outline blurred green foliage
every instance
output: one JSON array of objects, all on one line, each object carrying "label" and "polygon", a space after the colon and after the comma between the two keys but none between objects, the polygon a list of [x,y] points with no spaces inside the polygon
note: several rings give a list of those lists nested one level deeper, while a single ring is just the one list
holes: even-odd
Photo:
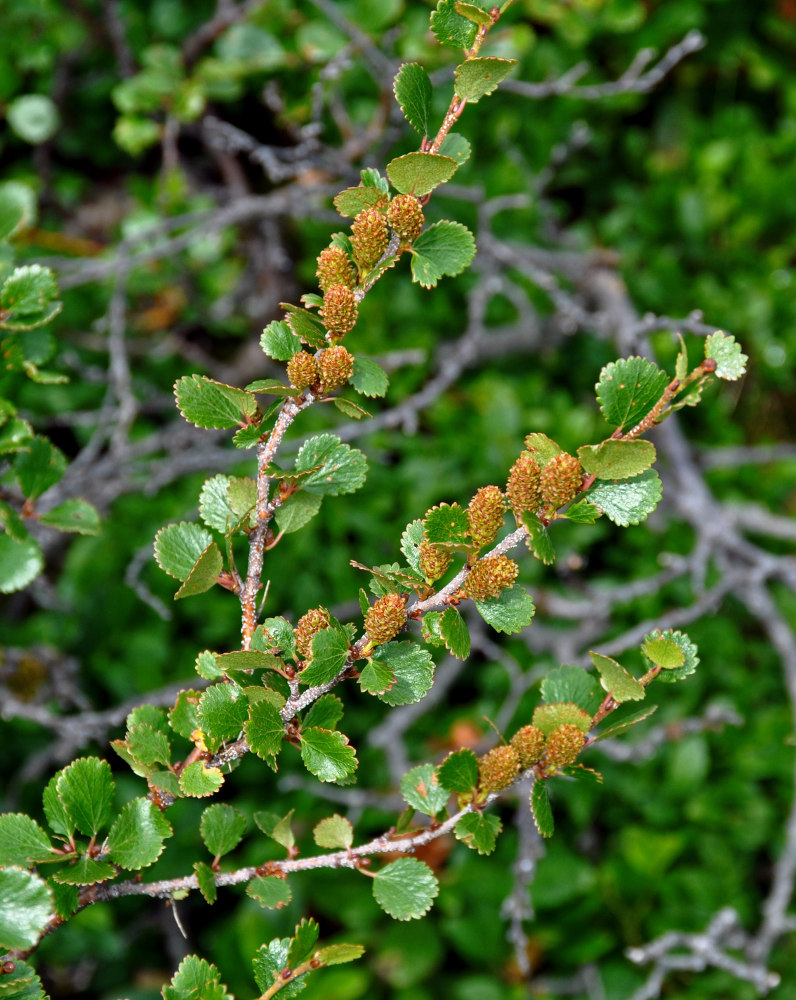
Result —
[{"label": "blurred green foliage", "polygon": [[[507,91],[463,121],[475,153],[456,181],[492,195],[524,192],[577,122],[586,121],[592,140],[554,173],[545,203],[499,213],[492,225],[501,236],[544,245],[546,211],[565,229],[573,249],[612,248],[639,311],[681,316],[698,307],[709,323],[733,331],[751,357],[742,392],[718,394],[683,423],[698,447],[784,442],[796,424],[793,239],[796,216],[796,6],[787,0],[742,5],[731,0],[519,0],[489,52],[519,58],[516,80],[543,80],[588,59],[587,83],[616,79],[643,46],[664,50],[696,27],[708,41],[651,92],[586,102],[574,96],[531,102]],[[15,246],[21,260],[89,261],[168,218],[209,208],[231,183],[257,195],[279,187],[244,159],[237,182],[227,157],[212,157],[200,131],[209,111],[277,149],[290,149],[323,92],[345,107],[349,121],[322,114],[322,143],[338,148],[382,115],[386,95],[365,69],[371,50],[349,52],[345,27],[328,19],[330,7],[396,60],[417,60],[433,71],[453,64],[426,32],[429,4],[343,0],[332,5],[271,0],[185,60],[179,53],[215,12],[210,0],[6,0],[0,3],[0,164],[3,176],[32,186],[39,197],[39,220]],[[529,957],[539,976],[569,976],[584,963],[597,963],[607,997],[626,997],[643,979],[622,952],[672,928],[698,932],[721,905],[735,906],[750,929],[756,926],[792,790],[792,726],[778,661],[758,622],[732,599],[688,627],[703,653],[701,672],[660,704],[673,736],[651,759],[628,763],[599,758],[605,786],[557,785],[553,799],[559,825],[531,887]],[[395,559],[402,526],[441,499],[465,501],[480,484],[502,482],[525,432],[549,432],[567,449],[602,432],[591,389],[601,366],[616,355],[611,345],[581,331],[529,355],[509,356],[470,370],[419,416],[416,431],[382,429],[358,441],[372,462],[369,480],[353,502],[329,504],[307,529],[285,538],[271,561],[268,612],[297,615],[320,603],[349,607],[363,581],[348,560],[371,564]],[[171,612],[165,620],[132,589],[125,574],[163,523],[191,516],[206,469],[171,479],[164,456],[159,465],[140,466],[107,511],[103,534],[51,549],[44,580],[1,606],[4,643],[29,655],[0,662],[3,683],[19,698],[59,705],[40,652],[45,647],[77,661],[79,688],[97,710],[190,677],[197,650],[234,648],[239,627],[238,603],[223,592],[171,606],[173,587],[150,560],[140,580]],[[283,911],[265,912],[233,889],[211,909],[193,896],[178,905],[193,947],[217,964],[235,995],[251,996],[250,957],[258,945],[312,912],[329,941],[337,934],[366,944],[367,959],[310,980],[306,999],[487,1000],[526,997],[499,914],[511,886],[516,837],[508,804],[499,811],[508,830],[489,859],[447,842],[436,857],[441,897],[425,922],[394,924],[375,907],[367,880],[326,870],[294,879],[294,901]],[[276,302],[314,285],[314,258],[339,223],[311,190],[303,214],[274,222],[292,259],[280,274],[253,259],[268,239],[254,225],[207,231],[185,249],[134,267],[127,276],[127,344],[138,411],[130,441],[139,445],[177,420],[170,391],[187,370],[217,375],[276,314]],[[154,998],[176,964],[170,913],[152,920],[153,903],[126,900],[86,910],[41,946],[37,962],[53,996]],[[108,392],[106,330],[113,281],[68,284],[62,314],[52,326],[68,385],[38,385],[0,374],[0,390],[71,458],[91,439]],[[413,349],[428,360],[393,372],[389,403],[394,405],[424,384],[438,343],[461,335],[470,274],[425,293],[394,272],[364,302],[355,345],[367,355]],[[521,579],[533,592],[588,582],[611,586],[658,572],[660,554],[689,552],[693,533],[683,522],[658,519],[655,530],[565,525],[557,535],[561,570],[524,560]],[[468,731],[483,735],[507,695],[508,678],[498,663],[474,661],[442,702],[409,730],[409,760],[437,759]],[[340,807],[288,782],[302,770],[286,761],[276,785],[264,790],[258,762],[243,761],[234,776],[236,805],[247,813],[271,806],[280,786],[279,810],[295,809],[305,843],[314,822]],[[708,471],[709,484],[723,500],[754,500],[783,515],[796,510],[793,462]],[[52,735],[30,721],[4,722],[5,806],[37,812],[42,779],[23,781],[25,763],[52,750]],[[347,690],[347,722],[371,788],[391,788],[383,752],[366,744],[382,710]],[[615,607],[608,636],[695,598],[687,580]],[[754,988],[715,971],[670,978],[671,995],[698,1000],[754,997]],[[175,805],[175,841],[158,873],[184,875],[181,856],[193,859],[196,802]],[[677,720],[711,704],[735,708],[743,725],[678,737]],[[270,314],[222,305],[244,282],[278,285]],[[341,177],[319,151],[305,159],[306,183],[348,184],[360,164]],[[406,129],[367,152],[364,166],[415,147]],[[428,210],[474,223],[476,205],[446,197]],[[796,975],[793,938],[778,946],[773,963],[787,985]],[[389,807],[361,815],[357,836],[379,833],[396,815]],[[495,298],[490,318],[497,327],[521,319],[507,300]],[[338,426],[336,415],[312,413],[300,430]],[[181,130],[174,162],[163,164],[171,121]],[[518,639],[506,647],[525,666],[541,667]],[[796,618],[793,595],[783,588],[775,595],[786,618]],[[138,794],[138,784],[113,760],[119,788]],[[659,333],[654,346],[671,360],[671,337]],[[525,722],[534,700],[524,698],[512,722]],[[242,848],[233,863],[260,863]]]}]

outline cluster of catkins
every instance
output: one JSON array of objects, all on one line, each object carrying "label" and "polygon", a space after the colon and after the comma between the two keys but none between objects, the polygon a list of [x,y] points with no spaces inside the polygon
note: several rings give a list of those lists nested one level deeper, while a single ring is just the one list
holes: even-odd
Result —
[{"label": "cluster of catkins", "polygon": [[[577,457],[560,450],[557,445],[544,435],[534,434],[526,437],[526,447],[511,468],[504,494],[497,486],[486,486],[478,490],[471,500],[466,511],[473,556],[481,549],[494,541],[502,525],[507,506],[511,508],[519,525],[525,512],[548,516],[574,498],[581,488],[583,470]],[[469,570],[462,587],[462,596],[476,600],[498,597],[502,591],[513,584],[518,572],[518,565],[507,556],[497,555],[470,562]],[[450,548],[429,542],[425,536],[419,547],[420,567],[427,583],[431,585],[445,574],[452,560]]]},{"label": "cluster of catkins", "polygon": [[315,354],[304,351],[297,352],[287,363],[287,374],[291,384],[299,391],[315,386],[325,392],[343,385],[353,374],[354,358],[340,342],[357,323],[358,309],[357,286],[384,254],[388,246],[390,229],[399,236],[404,246],[411,244],[421,232],[424,220],[421,204],[412,194],[399,194],[388,201],[386,195],[375,205],[359,212],[353,221],[350,238],[351,256],[341,246],[333,244],[323,250],[317,260],[316,276],[323,295],[320,316],[326,329],[329,346]]},{"label": "cluster of catkins", "polygon": [[592,725],[591,716],[573,703],[556,703],[538,706],[534,712],[532,724],[520,728],[507,744],[495,748],[479,758],[479,789],[484,795],[505,789],[515,781],[519,773],[534,765],[540,765],[546,777],[574,763],[584,746],[587,734]]}]

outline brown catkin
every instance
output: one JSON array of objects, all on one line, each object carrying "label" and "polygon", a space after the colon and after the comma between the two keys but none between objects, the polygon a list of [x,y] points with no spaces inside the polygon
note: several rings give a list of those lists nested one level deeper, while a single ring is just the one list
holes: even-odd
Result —
[{"label": "brown catkin", "polygon": [[311,643],[314,636],[328,627],[330,623],[329,611],[324,608],[310,609],[306,614],[299,619],[294,631],[294,640],[297,649],[305,658],[311,656]]},{"label": "brown catkin", "polygon": [[518,564],[505,555],[493,557],[487,557],[478,561],[471,567],[462,587],[465,597],[481,601],[491,598],[498,597],[503,590],[512,585],[518,574],[519,570]]},{"label": "brown catkin", "polygon": [[383,214],[377,208],[368,208],[361,211],[355,218],[352,224],[351,243],[355,261],[361,268],[368,268],[374,265],[385,251],[388,241],[388,229],[387,222]]},{"label": "brown catkin", "polygon": [[344,384],[352,376],[354,365],[354,358],[343,345],[334,345],[323,351],[318,360],[318,368],[323,389],[327,390]]},{"label": "brown catkin", "polygon": [[304,351],[300,351],[292,356],[287,363],[287,375],[291,385],[301,391],[319,380],[319,372],[314,356]]},{"label": "brown catkin", "polygon": [[512,745],[501,745],[490,751],[479,759],[479,786],[487,792],[498,792],[510,786],[516,778],[520,767],[519,755]]},{"label": "brown catkin", "polygon": [[558,767],[563,767],[573,763],[583,748],[585,741],[585,736],[579,727],[573,724],[565,723],[553,731],[547,738],[545,748],[545,756],[549,766]]},{"label": "brown catkin", "polygon": [[449,567],[452,560],[451,552],[440,546],[434,545],[423,539],[418,547],[420,569],[427,583],[432,584],[443,576]]},{"label": "brown catkin", "polygon": [[421,232],[424,221],[424,214],[421,204],[415,196],[410,194],[399,194],[392,199],[387,208],[386,217],[390,227],[403,239],[409,242],[414,241]]},{"label": "brown catkin", "polygon": [[554,508],[558,508],[571,501],[579,490],[582,476],[582,470],[579,460],[565,451],[550,459],[541,471],[540,484],[543,499],[546,504]]},{"label": "brown catkin", "polygon": [[529,767],[541,760],[544,753],[545,737],[543,731],[532,725],[526,725],[516,732],[510,742],[518,754],[521,769]]},{"label": "brown catkin", "polygon": [[324,293],[333,285],[342,285],[350,288],[354,287],[356,280],[356,272],[348,256],[342,248],[335,246],[329,246],[323,250],[317,259],[316,278],[321,289]]},{"label": "brown catkin", "polygon": [[344,285],[336,284],[329,287],[324,294],[323,303],[320,314],[326,328],[331,336],[338,339],[351,330],[356,324],[358,312],[358,305],[353,291]]},{"label": "brown catkin", "polygon": [[372,644],[379,645],[386,643],[396,636],[406,622],[406,606],[404,598],[399,594],[387,594],[376,600],[367,613],[365,619],[365,630]]},{"label": "brown catkin", "polygon": [[542,498],[540,485],[541,471],[539,464],[530,451],[523,451],[511,468],[506,489],[506,495],[510,506],[519,521],[522,514],[527,511],[534,512],[541,506]]},{"label": "brown catkin", "polygon": [[470,536],[475,547],[479,549],[493,542],[503,523],[506,506],[503,494],[498,487],[490,485],[479,489],[469,503],[467,513]]}]

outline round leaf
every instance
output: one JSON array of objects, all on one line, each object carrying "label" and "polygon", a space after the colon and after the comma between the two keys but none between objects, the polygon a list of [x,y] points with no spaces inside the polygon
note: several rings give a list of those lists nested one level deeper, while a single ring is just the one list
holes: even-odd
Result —
[{"label": "round leaf", "polygon": [[373,891],[374,897],[383,910],[395,919],[403,921],[420,918],[430,909],[439,890],[438,882],[434,874],[427,865],[415,858],[403,857],[393,862],[375,874],[373,881]]}]

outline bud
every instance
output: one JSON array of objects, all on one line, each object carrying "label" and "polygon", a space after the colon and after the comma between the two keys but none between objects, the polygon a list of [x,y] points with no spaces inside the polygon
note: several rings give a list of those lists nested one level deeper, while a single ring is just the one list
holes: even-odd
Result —
[{"label": "bud", "polygon": [[389,641],[400,631],[406,621],[406,604],[404,598],[399,594],[394,593],[382,596],[371,606],[365,618],[365,629],[372,644],[380,645]]},{"label": "bud", "polygon": [[515,462],[510,471],[506,492],[509,503],[519,522],[522,514],[527,511],[534,512],[541,506],[542,498],[540,485],[541,471],[537,461],[529,451],[523,451]]},{"label": "bud", "polygon": [[323,389],[328,390],[344,384],[349,378],[353,372],[354,358],[343,345],[334,345],[324,350],[318,360],[318,368]]},{"label": "bud", "polygon": [[540,481],[542,496],[545,503],[556,509],[571,501],[579,490],[582,476],[582,470],[579,460],[565,451],[550,459],[541,471]]},{"label": "bud", "polygon": [[374,208],[368,208],[361,211],[356,217],[352,225],[352,231],[351,242],[356,263],[364,268],[372,267],[385,251],[388,241],[388,229],[386,220],[380,211]]},{"label": "bud", "polygon": [[516,751],[520,762],[520,766],[523,770],[538,762],[543,757],[545,739],[544,732],[532,725],[526,725],[516,732],[509,743]]},{"label": "bud", "polygon": [[490,751],[479,759],[479,786],[487,792],[498,792],[510,786],[516,778],[520,767],[520,761],[516,750],[511,745],[501,745]]},{"label": "bud", "polygon": [[291,385],[298,390],[302,390],[316,383],[319,379],[318,367],[314,356],[304,351],[300,351],[292,356],[287,363],[287,375]]},{"label": "bud", "polygon": [[495,538],[503,522],[506,506],[503,494],[497,486],[485,486],[478,490],[469,503],[467,513],[470,534],[475,547],[479,549],[491,543]]},{"label": "bud", "polygon": [[354,327],[357,321],[358,307],[353,290],[341,284],[336,284],[329,287],[324,294],[323,303],[320,314],[328,332],[334,338],[340,338]]},{"label": "bud", "polygon": [[317,262],[316,274],[319,286],[325,292],[333,285],[342,285],[352,289],[356,282],[356,274],[352,264],[343,248],[332,245],[324,249],[318,257]]},{"label": "bud", "polygon": [[399,194],[392,199],[387,208],[386,217],[390,227],[403,239],[409,242],[413,242],[421,232],[424,221],[424,214],[419,201],[413,194]]},{"label": "bud", "polygon": [[449,567],[452,560],[451,552],[441,546],[434,545],[423,538],[419,546],[419,565],[427,583],[432,584],[443,576]]},{"label": "bud", "polygon": [[563,767],[574,763],[583,747],[585,742],[585,735],[579,727],[573,724],[565,723],[553,731],[547,738],[545,749],[545,756],[548,765],[552,767]]},{"label": "bud", "polygon": [[307,658],[311,656],[311,643],[314,636],[328,627],[330,623],[329,611],[324,608],[317,608],[309,611],[299,619],[294,631],[294,638],[296,647],[303,657]]},{"label": "bud", "polygon": [[471,567],[462,587],[465,597],[480,601],[490,598],[498,597],[503,590],[512,585],[518,574],[519,570],[518,564],[508,557],[502,555],[494,557],[487,557],[478,561]]}]

